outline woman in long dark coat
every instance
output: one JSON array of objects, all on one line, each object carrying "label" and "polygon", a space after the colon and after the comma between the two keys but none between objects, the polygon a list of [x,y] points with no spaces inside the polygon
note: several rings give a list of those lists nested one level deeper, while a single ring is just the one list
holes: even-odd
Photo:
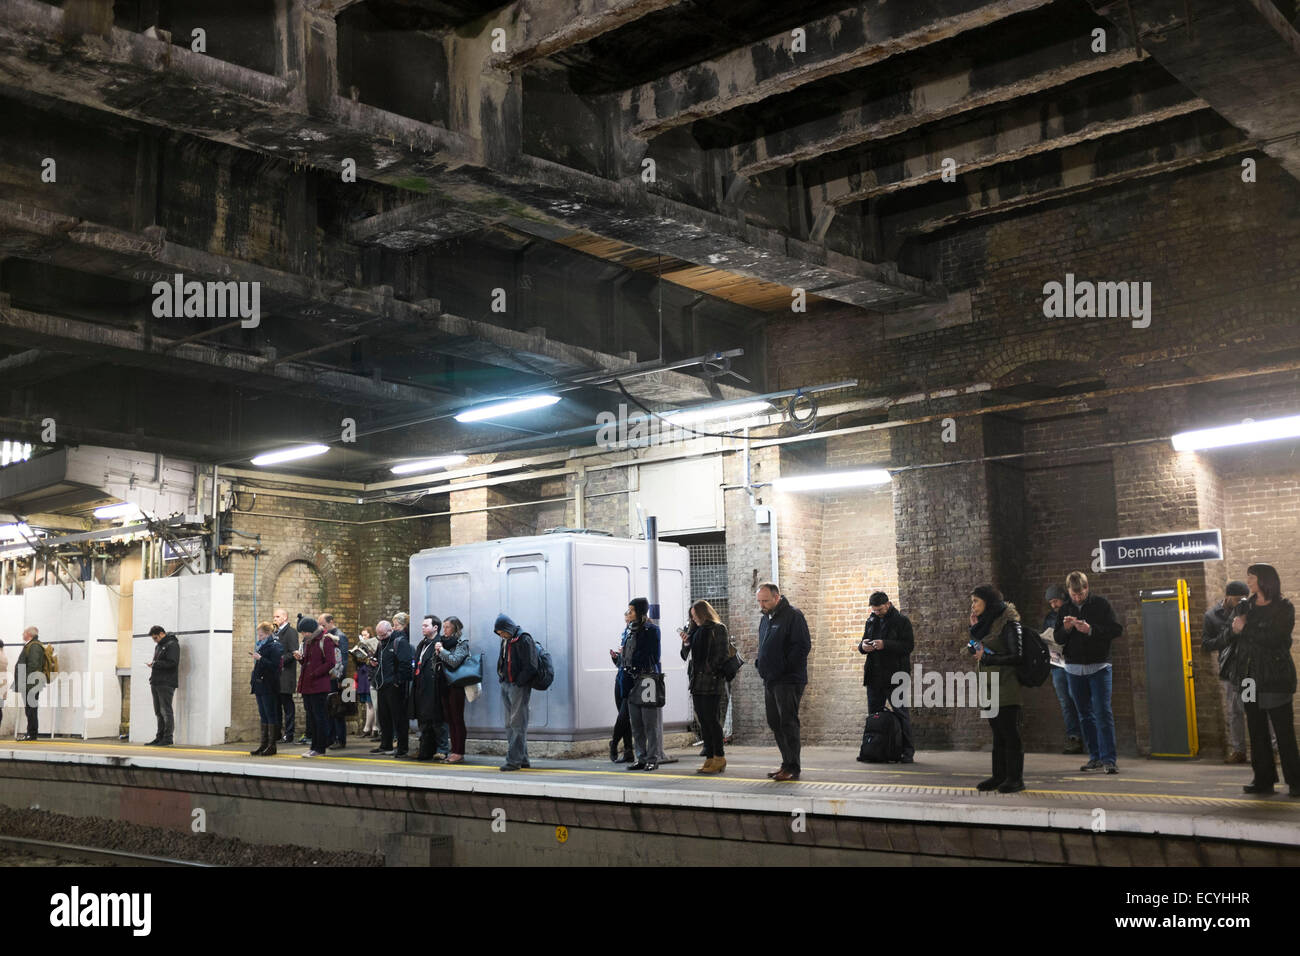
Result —
[{"label": "woman in long dark coat", "polygon": [[444,707],[444,685],[440,672],[442,666],[435,649],[439,641],[442,622],[437,616],[426,616],[422,622],[422,638],[415,651],[412,687],[410,699],[410,716],[417,720],[420,728],[420,742],[415,760],[428,761],[433,759],[437,748],[440,726],[445,722]]},{"label": "woman in long dark coat", "polygon": [[1233,658],[1234,683],[1242,695],[1250,742],[1253,780],[1242,788],[1247,794],[1273,794],[1277,777],[1268,729],[1271,722],[1275,734],[1283,772],[1291,797],[1300,797],[1300,761],[1293,721],[1293,697],[1297,688],[1297,675],[1290,648],[1295,621],[1295,609],[1291,602],[1283,597],[1278,572],[1270,565],[1259,564],[1248,567],[1246,583],[1251,596],[1237,605],[1228,634],[1234,645]]}]

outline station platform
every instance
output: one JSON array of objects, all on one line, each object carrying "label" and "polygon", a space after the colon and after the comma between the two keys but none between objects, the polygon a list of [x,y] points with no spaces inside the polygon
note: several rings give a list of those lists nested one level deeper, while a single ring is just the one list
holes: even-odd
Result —
[{"label": "station platform", "polygon": [[259,841],[374,851],[391,864],[448,865],[654,862],[715,865],[820,864],[1275,865],[1300,865],[1300,798],[1245,796],[1250,768],[1207,761],[1127,760],[1116,775],[1079,772],[1083,757],[1054,754],[1027,754],[1025,792],[1007,795],[979,793],[974,784],[988,775],[989,754],[974,752],[918,752],[914,764],[862,765],[846,749],[807,747],[801,781],[776,784],[765,776],[779,764],[774,747],[729,747],[727,771],[717,776],[697,776],[698,749],[672,751],[679,760],[646,774],[600,759],[533,759],[531,769],[501,774],[502,757],[468,755],[465,765],[427,764],[370,754],[367,740],[313,759],[301,759],[302,747],[283,747],[275,758],[251,758],[246,745],[211,748],[152,748],[103,739],[0,743],[0,803],[190,829],[201,815],[205,831]]}]

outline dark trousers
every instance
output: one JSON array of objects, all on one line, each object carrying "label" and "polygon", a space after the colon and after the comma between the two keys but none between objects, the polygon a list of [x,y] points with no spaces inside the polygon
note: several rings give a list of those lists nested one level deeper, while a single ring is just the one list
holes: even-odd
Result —
[{"label": "dark trousers", "polygon": [[450,734],[450,750],[452,754],[463,755],[465,752],[467,733],[464,717],[464,712],[466,700],[464,687],[452,687],[447,690],[444,700],[444,710]]},{"label": "dark trousers", "polygon": [[782,770],[795,775],[800,774],[800,725],[798,709],[805,685],[797,684],[765,683],[765,706],[768,725],[772,731],[782,758]]},{"label": "dark trousers", "polygon": [[279,702],[277,694],[257,693],[255,695],[260,721],[266,724],[273,725],[279,722]]},{"label": "dark trousers", "polygon": [[[898,716],[902,730],[902,746],[901,757],[905,759],[914,757],[915,750],[913,740],[909,713],[907,707],[892,707],[894,713]],[[874,688],[868,687],[867,691],[868,701],[868,713],[873,714],[885,709],[885,705],[889,700],[892,688],[888,687]]]},{"label": "dark trousers", "polygon": [[392,749],[396,738],[396,749],[398,753],[406,753],[409,748],[409,720],[407,713],[405,688],[401,685],[389,685],[379,689],[379,715],[381,735],[380,748],[384,750]]},{"label": "dark trousers", "polygon": [[435,722],[420,720],[418,724],[420,735],[417,756],[419,760],[430,760],[436,751],[439,738],[441,725]]},{"label": "dark trousers", "polygon": [[27,729],[25,734],[29,737],[34,737],[39,734],[38,719],[38,710],[36,706],[25,706],[26,720]]},{"label": "dark trousers", "polygon": [[310,741],[314,742],[316,738],[315,714],[312,708],[307,705],[306,699],[307,695],[303,695],[305,727],[304,736]]},{"label": "dark trousers", "polygon": [[279,693],[278,697],[280,707],[283,713],[282,728],[285,736],[291,738],[295,735],[296,723],[296,713],[293,693]]},{"label": "dark trousers", "polygon": [[1023,777],[1024,749],[1020,729],[1021,725],[1022,709],[1020,705],[1001,706],[996,716],[988,718],[993,737],[993,753],[992,758],[993,778],[1002,781],[1020,781]]},{"label": "dark trousers", "polygon": [[174,730],[174,719],[172,703],[176,688],[151,685],[152,698],[157,727],[157,739],[163,742],[172,743]]},{"label": "dark trousers", "polygon": [[327,710],[327,693],[303,694],[304,708],[307,715],[311,738],[311,750],[321,753],[326,751],[330,742],[329,737],[329,720]]},{"label": "dark trousers", "polygon": [[632,753],[634,749],[633,745],[629,712],[626,698],[623,698],[620,704],[619,711],[613,730],[611,741],[612,745],[617,745],[621,742],[624,753]]},{"label": "dark trousers", "polygon": [[1254,772],[1254,783],[1258,785],[1270,785],[1276,783],[1277,777],[1273,761],[1273,752],[1268,729],[1271,722],[1276,739],[1284,777],[1288,785],[1293,788],[1300,788],[1300,760],[1293,722],[1293,703],[1289,701],[1284,705],[1266,710],[1254,702],[1243,703],[1250,742],[1252,768]]},{"label": "dark trousers", "polygon": [[708,758],[724,756],[722,723],[719,716],[720,694],[693,694],[694,709],[698,720],[703,741],[702,756]]},{"label": "dark trousers", "polygon": [[[342,746],[346,746],[346,718],[342,715],[330,718],[331,738],[333,742],[336,742]],[[340,688],[340,681],[332,679],[331,684],[332,691],[338,692]]]}]

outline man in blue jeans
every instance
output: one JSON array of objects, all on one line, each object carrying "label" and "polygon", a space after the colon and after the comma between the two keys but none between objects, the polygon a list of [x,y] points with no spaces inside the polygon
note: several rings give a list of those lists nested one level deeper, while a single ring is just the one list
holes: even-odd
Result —
[{"label": "man in blue jeans", "polygon": [[1057,640],[1062,646],[1071,695],[1077,709],[1091,759],[1081,767],[1082,772],[1104,769],[1108,774],[1117,773],[1116,740],[1113,714],[1111,709],[1112,669],[1110,658],[1111,642],[1122,634],[1123,629],[1109,603],[1102,597],[1091,594],[1086,575],[1076,570],[1068,575],[1066,583],[1071,601],[1061,608],[1061,626],[1057,631]]},{"label": "man in blue jeans", "polygon": [[[1062,753],[1067,754],[1081,754],[1083,750],[1082,734],[1078,711],[1070,694],[1068,676],[1064,666],[1064,660],[1057,648],[1049,645],[1051,652],[1051,674],[1054,688],[1060,705],[1066,732],[1066,742]],[[1046,590],[1045,597],[1051,607],[1044,620],[1042,632],[1052,631],[1057,632],[1052,639],[1059,645],[1059,633],[1061,629],[1060,610],[1068,599],[1067,591],[1059,585],[1052,585]]]}]

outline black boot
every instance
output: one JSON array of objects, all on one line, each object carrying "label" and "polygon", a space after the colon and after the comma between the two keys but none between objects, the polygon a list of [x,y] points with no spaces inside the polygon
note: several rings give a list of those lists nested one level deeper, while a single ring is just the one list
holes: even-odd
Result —
[{"label": "black boot", "polygon": [[1021,791],[1025,789],[1023,778],[1024,753],[1022,751],[1017,753],[1008,753],[1005,758],[1006,780],[997,788],[999,793],[1012,793]]},{"label": "black boot", "polygon": [[996,789],[1004,783],[1007,777],[1006,766],[1006,755],[1002,747],[995,746],[992,755],[992,776],[980,782],[977,786],[978,791],[991,791]]},{"label": "black boot", "polygon": [[277,754],[277,743],[281,734],[281,725],[270,725],[267,745],[262,754],[264,756],[271,756]]},{"label": "black boot", "polygon": [[269,735],[269,725],[264,722],[261,725],[261,741],[260,745],[257,749],[250,751],[250,756],[259,756],[264,755],[269,743],[268,737]]}]

